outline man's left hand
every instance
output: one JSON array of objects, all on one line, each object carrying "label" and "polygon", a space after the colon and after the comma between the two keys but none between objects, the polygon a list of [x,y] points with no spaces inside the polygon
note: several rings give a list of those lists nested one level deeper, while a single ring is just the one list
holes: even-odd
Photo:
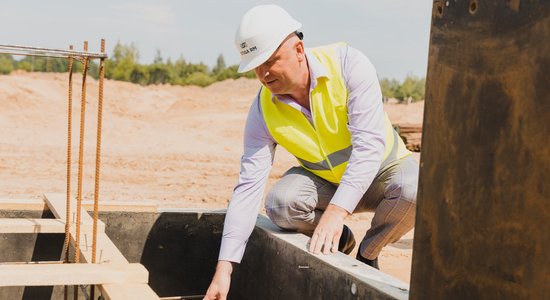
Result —
[{"label": "man's left hand", "polygon": [[309,251],[315,254],[320,254],[322,249],[323,254],[329,254],[329,251],[334,253],[338,251],[339,240],[342,233],[344,218],[349,214],[346,210],[338,206],[331,204],[329,204],[318,223],[313,233],[311,240],[310,239]]}]

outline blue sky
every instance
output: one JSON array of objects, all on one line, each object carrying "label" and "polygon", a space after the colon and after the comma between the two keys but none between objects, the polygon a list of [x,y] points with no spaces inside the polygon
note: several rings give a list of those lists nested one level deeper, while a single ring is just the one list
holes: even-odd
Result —
[{"label": "blue sky", "polygon": [[189,62],[202,62],[210,66],[214,65],[219,54],[223,54],[227,65],[238,63],[238,55],[233,45],[234,34],[242,16],[248,9],[258,4],[274,3],[281,6],[302,23],[306,47],[316,46],[344,40],[366,54],[374,64],[381,78],[394,78],[402,80],[408,73],[422,77],[426,75],[432,0],[328,0],[276,1],[228,0],[224,1],[204,0],[116,1],[112,0],[78,1],[59,0],[45,1],[8,0],[3,2],[0,9],[0,44],[16,44],[57,48],[67,48],[69,44],[74,44],[76,49],[81,49],[83,40],[89,40],[91,52],[99,50],[99,40],[104,37],[107,42],[107,52],[111,51],[117,41],[126,44],[135,43],[139,50],[141,63],[151,63],[158,48],[163,57],[175,59],[181,55]]}]

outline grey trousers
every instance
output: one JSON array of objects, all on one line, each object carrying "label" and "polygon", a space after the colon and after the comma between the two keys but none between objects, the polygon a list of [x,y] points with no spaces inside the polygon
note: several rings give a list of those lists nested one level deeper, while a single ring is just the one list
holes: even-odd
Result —
[{"label": "grey trousers", "polygon": [[[369,229],[361,242],[359,250],[362,256],[369,259],[376,259],[383,247],[398,240],[406,233],[414,227],[419,166],[416,160],[411,155],[402,159],[394,161],[380,170],[355,209],[354,213],[371,211],[375,213]],[[324,211],[335,193],[337,186],[300,167],[293,167],[287,171],[268,193],[266,199],[266,212],[270,219],[278,226],[284,229],[300,232],[311,235]]]}]

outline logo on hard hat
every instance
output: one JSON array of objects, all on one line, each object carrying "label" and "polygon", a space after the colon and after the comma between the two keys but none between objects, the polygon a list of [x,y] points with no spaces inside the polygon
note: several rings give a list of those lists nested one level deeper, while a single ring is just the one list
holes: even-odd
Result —
[{"label": "logo on hard hat", "polygon": [[[245,55],[257,50],[257,46],[253,46],[247,49],[245,49],[243,48],[246,48],[247,46],[246,42],[244,42],[239,46],[245,50],[240,51],[241,56],[242,55]],[[244,43],[244,47],[243,46]]]},{"label": "logo on hard hat", "polygon": [[245,42],[244,42],[240,44],[241,49],[243,49],[247,47],[247,43]]}]

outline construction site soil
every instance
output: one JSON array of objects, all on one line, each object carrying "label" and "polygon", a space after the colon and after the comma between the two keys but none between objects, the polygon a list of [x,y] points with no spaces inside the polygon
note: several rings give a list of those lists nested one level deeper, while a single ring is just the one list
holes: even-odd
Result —
[{"label": "construction site soil", "polygon": [[[242,152],[242,135],[249,106],[259,87],[257,80],[239,79],[219,82],[205,88],[190,86],[185,87],[168,85],[142,86],[125,82],[106,80],[104,94],[100,193],[100,201],[154,201],[160,207],[225,209],[228,203],[239,172],[239,163]],[[66,189],[68,74],[15,72],[10,75],[0,76],[0,125],[2,132],[0,139],[0,198],[39,198],[45,192],[65,193]],[[93,199],[94,187],[98,82],[88,77],[85,126],[83,181],[82,191],[84,199]],[[409,283],[411,265],[413,232],[411,230],[399,241],[385,248],[379,259],[381,270]],[[81,88],[81,76],[75,73],[73,92],[72,191],[76,192],[78,157],[78,141]],[[424,103],[419,102],[410,104],[384,104],[393,123],[421,123]],[[290,167],[296,165],[295,159],[279,146],[269,180],[268,188]],[[358,239],[369,229],[372,212],[350,216],[346,221]],[[357,248],[349,255],[355,256]]]}]

